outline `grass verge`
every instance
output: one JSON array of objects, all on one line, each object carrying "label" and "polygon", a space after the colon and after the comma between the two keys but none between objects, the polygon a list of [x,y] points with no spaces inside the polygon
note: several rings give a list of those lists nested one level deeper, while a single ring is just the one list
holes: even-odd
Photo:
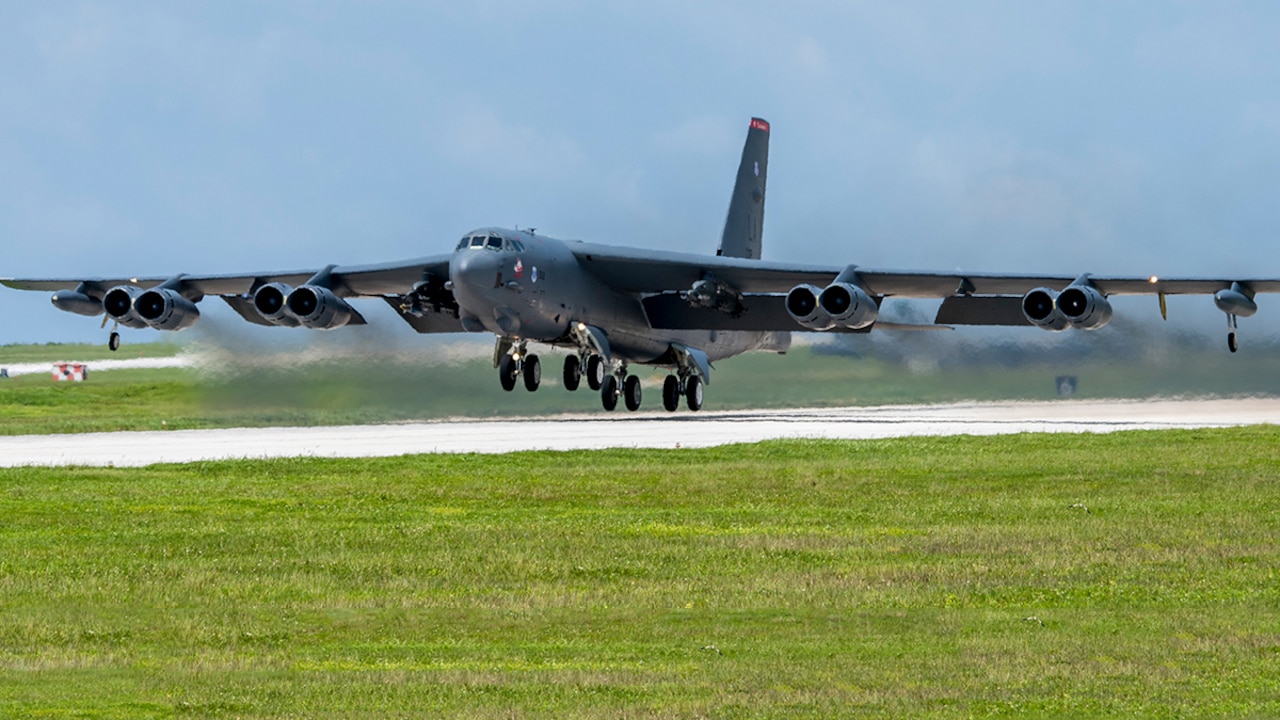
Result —
[{"label": "grass verge", "polygon": [[506,456],[421,456],[374,460],[241,461],[129,469],[0,469],[0,715],[59,717],[639,716],[682,717],[1280,716],[1280,492],[1280,429],[1256,429],[835,442],[788,441],[701,450],[528,453]]}]

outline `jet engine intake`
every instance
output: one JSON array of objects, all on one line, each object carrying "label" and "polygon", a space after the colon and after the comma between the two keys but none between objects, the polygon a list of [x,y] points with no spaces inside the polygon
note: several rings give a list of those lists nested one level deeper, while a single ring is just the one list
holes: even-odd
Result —
[{"label": "jet engine intake", "polygon": [[141,329],[148,327],[147,322],[136,313],[135,300],[143,291],[139,288],[131,285],[121,285],[112,288],[104,295],[102,305],[107,314],[121,325],[132,328]]},{"label": "jet engine intake", "polygon": [[74,291],[59,291],[51,296],[51,301],[54,306],[63,311],[91,317],[103,314],[104,308],[101,301],[83,293]]},{"label": "jet engine intake", "polygon": [[298,320],[289,314],[286,304],[287,299],[294,290],[290,286],[277,282],[264,285],[255,291],[253,297],[253,306],[256,312],[265,320],[273,325],[294,327],[298,325]]},{"label": "jet engine intake", "polygon": [[294,290],[287,296],[286,305],[288,312],[298,320],[305,327],[324,330],[340,328],[349,323],[355,314],[354,308],[338,297],[329,289],[312,285],[304,285]]},{"label": "jet engine intake", "polygon": [[837,282],[824,289],[819,296],[819,306],[837,325],[855,330],[867,327],[874,323],[878,316],[878,306],[873,298],[861,288],[855,285]]},{"label": "jet engine intake", "polygon": [[787,312],[798,324],[810,330],[819,331],[828,330],[835,326],[835,322],[819,303],[820,290],[812,285],[803,284],[795,287],[788,293],[785,302]]},{"label": "jet engine intake", "polygon": [[1022,303],[1023,314],[1030,323],[1038,327],[1055,332],[1065,330],[1070,324],[1069,320],[1060,312],[1057,302],[1057,294],[1052,290],[1045,288],[1036,288],[1027,293],[1024,297]]},{"label": "jet engine intake", "polygon": [[136,314],[152,328],[160,330],[176,331],[193,325],[198,319],[200,314],[196,304],[172,289],[162,288],[153,288],[142,293],[135,298],[133,303]]},{"label": "jet engine intake", "polygon": [[[1110,303],[1099,291],[1089,285],[1070,285],[1059,294],[1056,301],[1058,311],[1072,327],[1085,330],[1093,330],[1105,326],[1112,317],[1113,311]],[[1026,305],[1024,300],[1024,311]]]}]

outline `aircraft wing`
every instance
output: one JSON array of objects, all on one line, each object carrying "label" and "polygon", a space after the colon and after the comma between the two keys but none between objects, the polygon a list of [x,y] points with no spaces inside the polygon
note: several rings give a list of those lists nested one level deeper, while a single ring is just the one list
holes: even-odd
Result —
[{"label": "aircraft wing", "polygon": [[[798,284],[807,283],[823,287],[850,266],[798,264],[631,249],[586,243],[572,243],[572,248],[581,266],[611,287],[634,293],[657,293],[687,290],[696,282],[710,275],[744,293],[785,293]],[[874,295],[919,298],[943,298],[958,294],[985,295],[1023,295],[1039,286],[1060,290],[1079,278],[1079,274],[1046,275],[884,270],[856,266],[858,278],[868,292]],[[1255,292],[1280,292],[1280,279],[1108,277],[1091,275],[1089,280],[1104,295],[1209,294],[1230,288],[1233,282],[1240,282]]]},{"label": "aircraft wing", "polygon": [[[406,294],[429,272],[447,277],[449,256],[442,255],[399,262],[370,265],[336,266],[331,271],[334,290],[341,290],[345,296],[372,296]],[[183,277],[184,287],[204,295],[241,295],[251,292],[256,286],[271,282],[279,282],[296,286],[304,283],[323,268],[306,270],[278,271],[236,274],[190,275]],[[71,290],[83,283],[90,289],[105,291],[118,285],[132,285],[143,288],[154,287],[170,279],[163,277],[137,277],[127,278],[79,277],[78,278],[28,279],[0,278],[0,283],[13,289],[48,291]]]},{"label": "aircraft wing", "polygon": [[[455,318],[423,318],[400,308],[400,299],[412,292],[415,285],[425,279],[428,274],[441,278],[448,278],[449,254],[403,261],[368,265],[336,266],[329,270],[328,287],[341,297],[384,297],[410,325],[420,332],[461,332],[462,328]],[[256,324],[271,325],[253,310],[249,295],[264,284],[277,282],[296,287],[305,283],[325,268],[233,274],[185,275],[180,278],[184,294],[198,297],[214,295],[220,296],[245,319]],[[70,278],[34,279],[0,278],[0,284],[14,289],[44,291],[74,290],[83,286],[87,292],[99,296],[116,286],[130,285],[145,289],[167,283],[172,278],[152,277],[110,278],[105,277],[78,277]],[[364,321],[357,314],[358,324]]]},{"label": "aircraft wing", "polygon": [[[1021,311],[1022,296],[1039,287],[1058,292],[1082,277],[1078,275],[1054,275],[905,271],[834,265],[808,265],[641,250],[584,243],[571,244],[580,265],[610,287],[642,295],[652,326],[672,329],[757,330],[804,330],[784,311],[785,294],[801,283],[824,289],[842,275],[851,278],[878,302],[885,297],[943,299],[936,324],[1024,326],[1030,324]],[[1239,283],[1251,292],[1280,292],[1280,279],[1117,277],[1088,275],[1088,280],[1101,295],[1154,295],[1213,294]],[[703,307],[692,307],[679,297],[704,279],[712,279],[742,295],[740,313],[730,314]]]}]

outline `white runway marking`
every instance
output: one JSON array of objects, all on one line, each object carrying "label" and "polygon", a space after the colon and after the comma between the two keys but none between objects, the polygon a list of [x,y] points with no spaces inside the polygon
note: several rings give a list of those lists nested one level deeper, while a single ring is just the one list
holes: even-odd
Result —
[{"label": "white runway marking", "polygon": [[1176,401],[1070,401],[1027,403],[996,403],[688,413],[623,413],[498,420],[472,420],[365,426],[158,431],[0,437],[0,467],[65,465],[128,466],[233,458],[314,457],[372,457],[422,453],[500,453],[524,450],[562,450],[631,447],[658,448],[701,447],[778,438],[870,439],[918,435],[984,435],[1026,432],[1109,432],[1132,429],[1198,428],[1280,423],[1280,398]]}]

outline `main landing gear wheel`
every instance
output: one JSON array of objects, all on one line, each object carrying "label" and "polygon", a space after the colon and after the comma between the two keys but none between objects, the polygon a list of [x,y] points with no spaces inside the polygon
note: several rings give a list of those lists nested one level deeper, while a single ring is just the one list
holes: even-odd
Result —
[{"label": "main landing gear wheel", "polygon": [[638,410],[641,404],[642,394],[640,378],[635,375],[628,375],[623,384],[623,394],[626,407],[630,411],[634,411]]},{"label": "main landing gear wheel", "polygon": [[500,382],[502,387],[505,391],[510,391],[514,390],[516,383],[516,376],[518,371],[517,364],[513,357],[509,354],[503,356],[500,360],[498,369]]},{"label": "main landing gear wheel", "polygon": [[563,383],[565,388],[570,391],[575,391],[579,388],[582,375],[581,368],[581,360],[575,355],[570,355],[565,358],[563,376]]},{"label": "main landing gear wheel", "polygon": [[606,375],[603,380],[600,388],[602,404],[606,411],[612,411],[616,409],[618,398],[617,379],[612,375]]},{"label": "main landing gear wheel", "polygon": [[589,387],[593,390],[601,390],[605,377],[605,365],[603,359],[598,355],[592,355],[588,358],[586,366],[587,370],[586,373]]},{"label": "main landing gear wheel", "polygon": [[692,411],[697,411],[701,409],[703,402],[703,386],[700,378],[694,374],[687,378],[685,392],[687,403],[687,407]]},{"label": "main landing gear wheel", "polygon": [[536,355],[527,355],[524,360],[522,370],[525,388],[530,392],[536,391],[539,387],[541,374],[539,357]]},{"label": "main landing gear wheel", "polygon": [[118,332],[112,331],[109,337],[108,347],[110,351],[114,352],[119,349],[121,342],[121,338]]},{"label": "main landing gear wheel", "polygon": [[681,392],[679,380],[675,375],[669,375],[664,379],[663,390],[663,405],[666,410],[670,412],[676,411],[680,402]]}]

